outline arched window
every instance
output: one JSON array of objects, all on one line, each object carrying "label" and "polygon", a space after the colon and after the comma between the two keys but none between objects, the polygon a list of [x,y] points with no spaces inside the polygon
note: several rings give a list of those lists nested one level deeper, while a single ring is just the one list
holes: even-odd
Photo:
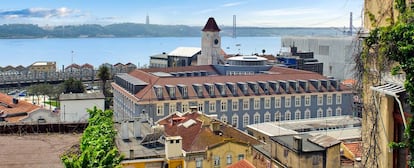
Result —
[{"label": "arched window", "polygon": [[298,109],[295,113],[295,120],[297,120],[301,119],[301,111],[299,110]]},{"label": "arched window", "polygon": [[291,113],[288,109],[285,113],[285,120],[291,120]]},{"label": "arched window", "polygon": [[311,113],[309,109],[307,109],[305,110],[305,114],[304,118],[307,119],[311,118]]},{"label": "arched window", "polygon": [[254,124],[256,124],[260,123],[260,115],[257,111],[254,115]]},{"label": "arched window", "polygon": [[336,116],[338,116],[342,115],[342,113],[341,115],[342,111],[341,107],[337,107],[336,110]]},{"label": "arched window", "polygon": [[329,107],[326,112],[326,117],[331,117],[332,115],[332,109]]},{"label": "arched window", "polygon": [[234,114],[232,117],[232,123],[233,127],[237,128],[238,126],[238,115]]},{"label": "arched window", "polygon": [[319,118],[323,117],[323,111],[320,107],[317,111],[317,118]]},{"label": "arched window", "polygon": [[281,114],[278,110],[275,114],[275,121],[281,121]]},{"label": "arched window", "polygon": [[266,112],[264,115],[264,122],[270,122],[271,120],[270,121],[271,115],[269,112]]},{"label": "arched window", "polygon": [[227,117],[225,114],[223,114],[220,119],[222,122],[227,123],[228,122]]},{"label": "arched window", "polygon": [[249,113],[248,115],[247,113],[243,115],[243,127],[246,127],[249,123]]}]

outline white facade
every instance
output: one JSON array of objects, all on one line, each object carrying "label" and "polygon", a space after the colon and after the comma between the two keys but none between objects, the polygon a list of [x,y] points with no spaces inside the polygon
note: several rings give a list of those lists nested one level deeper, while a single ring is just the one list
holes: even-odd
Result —
[{"label": "white facade", "polygon": [[96,106],[99,110],[100,109],[104,110],[105,106],[105,104],[104,97],[102,93],[78,93],[76,94],[64,94],[60,96],[60,108],[61,106],[60,115],[60,121],[63,122],[87,122],[89,115],[87,111],[87,109],[92,109]]},{"label": "white facade", "polygon": [[287,36],[289,37],[282,37],[282,47],[289,47],[293,45],[297,47],[299,52],[314,52],[314,57],[323,63],[323,68],[324,76],[332,76],[340,80],[353,78],[355,63],[353,59],[353,56],[357,51],[359,44],[355,36],[326,37],[293,37]]}]

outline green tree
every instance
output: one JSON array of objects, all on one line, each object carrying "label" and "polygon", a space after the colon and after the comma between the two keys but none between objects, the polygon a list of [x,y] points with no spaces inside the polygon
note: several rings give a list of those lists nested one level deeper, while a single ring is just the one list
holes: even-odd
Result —
[{"label": "green tree", "polygon": [[68,80],[64,81],[63,86],[63,93],[84,93],[85,89],[81,81],[79,80],[75,80],[74,78],[70,77]]},{"label": "green tree", "polygon": [[116,135],[116,131],[114,130],[112,118],[113,112],[110,110],[106,110],[104,111],[95,107],[87,110],[90,115],[88,126],[84,131],[81,140],[79,148],[80,152],[68,153],[61,156],[61,158],[66,168],[101,167],[111,168],[116,167],[121,167],[120,164],[123,158],[119,153],[114,141]]},{"label": "green tree", "polygon": [[105,96],[107,95],[106,88],[106,83],[111,77],[111,73],[108,67],[104,65],[101,65],[98,70],[98,71],[97,75],[100,80],[101,80],[102,84],[102,92]]}]

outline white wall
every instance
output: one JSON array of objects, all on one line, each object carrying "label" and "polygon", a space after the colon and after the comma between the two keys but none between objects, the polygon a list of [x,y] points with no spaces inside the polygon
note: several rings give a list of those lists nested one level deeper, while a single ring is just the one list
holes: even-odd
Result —
[{"label": "white wall", "polygon": [[[352,78],[354,73],[353,70],[355,63],[353,59],[353,55],[356,54],[356,50],[357,42],[356,37],[351,36],[331,37],[297,37],[290,36],[286,37],[282,37],[282,47],[289,47],[294,44],[297,48],[298,46],[298,51],[307,52],[314,52],[314,56],[319,62],[323,62],[323,71],[325,76],[332,76],[340,80]],[[329,53],[327,54],[320,50],[322,46],[329,46]]]},{"label": "white wall", "polygon": [[61,107],[60,116],[61,122],[72,122],[87,121],[89,117],[89,115],[87,111],[87,109],[91,109],[95,106],[99,109],[105,110],[104,109],[104,99],[89,99],[87,100],[67,100],[61,101],[60,106]]}]

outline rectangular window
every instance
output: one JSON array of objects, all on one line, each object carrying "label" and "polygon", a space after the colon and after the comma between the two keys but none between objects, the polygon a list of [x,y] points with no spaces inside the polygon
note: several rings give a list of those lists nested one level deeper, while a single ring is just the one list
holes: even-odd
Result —
[{"label": "rectangular window", "polygon": [[279,97],[275,97],[275,107],[277,108],[281,108],[281,98]]},{"label": "rectangular window", "polygon": [[198,102],[198,111],[203,112],[203,109],[204,105],[201,101],[199,104]]},{"label": "rectangular window", "polygon": [[327,95],[327,104],[330,105],[332,104],[332,95]]},{"label": "rectangular window", "polygon": [[260,109],[260,99],[254,99],[254,109],[256,110]]},{"label": "rectangular window", "polygon": [[227,156],[227,165],[233,164],[232,163],[232,157],[229,153]]},{"label": "rectangular window", "polygon": [[221,111],[223,112],[227,111],[227,100],[222,100],[221,103]]},{"label": "rectangular window", "polygon": [[288,157],[288,153],[289,153],[288,149],[284,149],[284,157],[287,158]]},{"label": "rectangular window", "polygon": [[291,98],[290,97],[286,97],[285,100],[285,107],[287,107],[287,108],[291,106]]},{"label": "rectangular window", "polygon": [[214,100],[213,102],[209,102],[209,112],[215,112],[216,110],[216,104]]},{"label": "rectangular window", "polygon": [[317,99],[318,105],[323,105],[323,95],[318,95]]},{"label": "rectangular window", "polygon": [[171,114],[175,112],[176,112],[176,104],[175,103],[171,103],[169,106],[169,114]]},{"label": "rectangular window", "polygon": [[271,102],[270,98],[266,98],[264,99],[265,101],[265,106],[264,104],[265,109],[270,109],[271,103]]},{"label": "rectangular window", "polygon": [[187,112],[188,110],[188,104],[184,102],[182,104],[182,112]]},{"label": "rectangular window", "polygon": [[239,107],[238,100],[234,100],[236,99],[232,100],[232,111],[234,112],[238,111],[239,108],[237,107]]},{"label": "rectangular window", "polygon": [[214,166],[220,166],[220,157],[218,156],[214,156]]},{"label": "rectangular window", "polygon": [[336,104],[342,104],[341,96],[342,95],[338,93],[336,96]]},{"label": "rectangular window", "polygon": [[182,89],[183,91],[183,95],[181,95],[185,98],[189,97],[188,96],[188,92],[187,87],[183,87]]},{"label": "rectangular window", "polygon": [[329,56],[329,46],[320,45],[319,48],[319,53],[320,55]]},{"label": "rectangular window", "polygon": [[196,168],[202,168],[202,158],[196,158]]},{"label": "rectangular window", "polygon": [[157,116],[163,116],[164,114],[163,105],[161,104],[162,105],[157,105]]},{"label": "rectangular window", "polygon": [[239,154],[238,156],[238,160],[243,160],[244,158],[244,154]]},{"label": "rectangular window", "polygon": [[295,96],[295,107],[300,107],[301,105],[301,96]]},{"label": "rectangular window", "polygon": [[249,110],[249,99],[243,99],[243,110]]},{"label": "rectangular window", "polygon": [[306,97],[305,95],[305,106],[310,106],[311,104],[311,96],[307,95]]}]

